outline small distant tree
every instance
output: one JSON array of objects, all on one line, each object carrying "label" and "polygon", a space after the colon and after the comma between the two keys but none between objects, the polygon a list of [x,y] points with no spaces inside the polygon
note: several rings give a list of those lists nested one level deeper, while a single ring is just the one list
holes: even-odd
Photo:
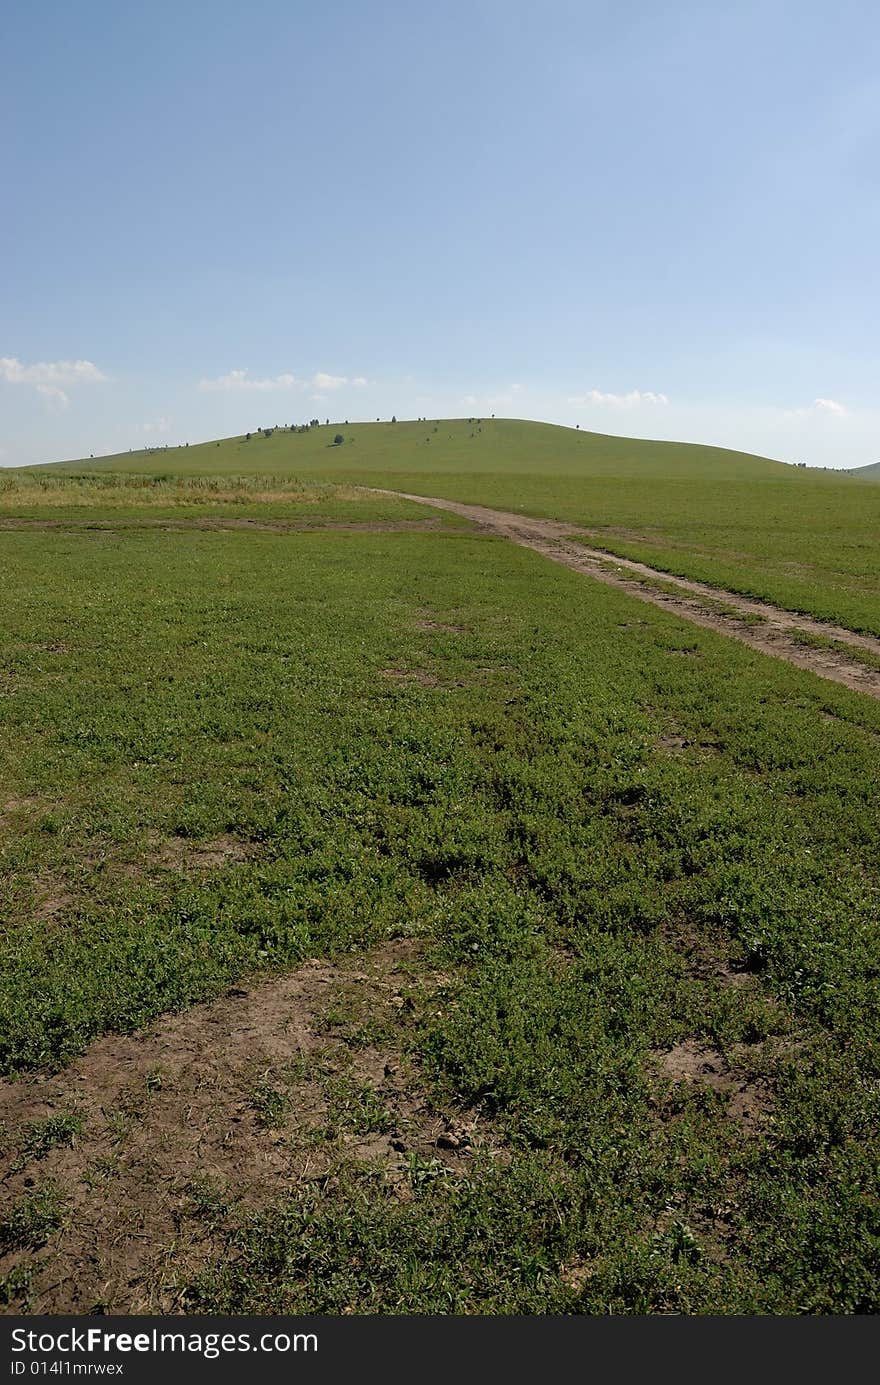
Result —
[{"label": "small distant tree", "polygon": [[339,446],[343,444],[345,440],[343,435],[341,433],[337,433],[334,438],[334,445]]},{"label": "small distant tree", "polygon": [[396,421],[396,416],[392,415],[391,422],[392,424],[396,424],[397,420]]}]

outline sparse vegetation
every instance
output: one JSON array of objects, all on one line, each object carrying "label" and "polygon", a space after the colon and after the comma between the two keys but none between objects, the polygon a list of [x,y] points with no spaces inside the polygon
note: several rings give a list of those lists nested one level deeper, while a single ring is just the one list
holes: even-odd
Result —
[{"label": "sparse vegetation", "polygon": [[[23,1194],[4,1215],[0,1223],[0,1254],[21,1249],[38,1250],[62,1224],[64,1216],[64,1200],[59,1188],[50,1181]],[[11,1287],[7,1278],[7,1290]]]},{"label": "sparse vegetation", "polygon": [[71,1111],[64,1111],[32,1124],[26,1129],[19,1155],[11,1167],[14,1173],[33,1161],[42,1159],[54,1148],[72,1145],[82,1131],[82,1118],[78,1113]]}]

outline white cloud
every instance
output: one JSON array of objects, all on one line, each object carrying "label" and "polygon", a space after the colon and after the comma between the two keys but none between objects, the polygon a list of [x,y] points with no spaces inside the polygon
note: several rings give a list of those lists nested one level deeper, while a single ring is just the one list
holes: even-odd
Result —
[{"label": "white cloud", "polygon": [[56,385],[39,383],[35,385],[37,392],[62,408],[66,408],[69,403],[69,397],[66,392]]},{"label": "white cloud", "polygon": [[316,392],[332,391],[337,390],[349,383],[363,387],[368,381],[360,376],[351,381],[346,377],[318,371],[308,378],[300,378],[289,372],[281,373],[273,377],[253,378],[247,369],[233,369],[226,374],[212,379],[202,379],[199,383],[199,388],[204,391],[288,391],[294,389]]},{"label": "white cloud", "polygon": [[499,394],[486,397],[486,404],[489,409],[493,411],[499,407],[511,406],[516,402],[516,398],[523,388],[522,384],[514,383],[509,386],[506,390]]},{"label": "white cloud", "polygon": [[800,407],[780,410],[780,416],[785,419],[805,419],[819,415],[830,415],[837,418],[850,417],[850,412],[844,405],[833,399],[818,396],[809,407]]},{"label": "white cloud", "polygon": [[13,384],[51,385],[74,384],[82,382],[104,382],[109,378],[88,360],[41,362],[26,365],[16,358],[4,358],[0,359],[0,379]]},{"label": "white cloud", "polygon": [[468,394],[460,398],[460,403],[476,410],[483,408],[489,411],[493,411],[498,407],[510,406],[517,402],[517,397],[525,387],[519,383],[513,383],[505,388],[500,394],[478,396],[474,394]]},{"label": "white cloud", "polygon": [[595,388],[580,396],[570,397],[567,402],[575,407],[589,407],[594,405],[607,406],[614,408],[627,408],[643,404],[656,405],[666,405],[670,402],[666,394],[650,391],[642,391],[635,389],[625,394],[604,393]]},{"label": "white cloud", "polygon": [[212,379],[202,379],[199,383],[199,388],[204,391],[236,391],[251,390],[255,391],[288,390],[302,384],[291,373],[284,373],[273,377],[260,379],[251,377],[247,369],[233,369],[225,375]]},{"label": "white cloud", "polygon": [[146,433],[157,433],[162,434],[167,433],[170,429],[171,423],[171,419],[161,415],[156,421],[141,424],[142,431]]},{"label": "white cloud", "polygon": [[14,357],[0,357],[0,381],[10,384],[31,386],[41,395],[52,403],[63,408],[69,404],[69,396],[63,386],[73,386],[84,383],[97,383],[106,382],[108,378],[94,363],[86,360],[65,360],[27,364]]}]

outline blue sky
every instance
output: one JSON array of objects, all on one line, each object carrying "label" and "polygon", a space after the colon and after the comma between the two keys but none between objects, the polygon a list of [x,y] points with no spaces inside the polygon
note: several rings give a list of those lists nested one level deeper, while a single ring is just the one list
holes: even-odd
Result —
[{"label": "blue sky", "polygon": [[817,465],[852,466],[880,460],[880,362],[877,265],[880,225],[880,11],[873,0],[704,0],[387,3],[353,0],[122,4],[7,1],[0,16],[3,217],[0,221],[0,464],[12,465],[227,434],[279,421],[484,413],[546,419],[614,433],[714,442]]}]

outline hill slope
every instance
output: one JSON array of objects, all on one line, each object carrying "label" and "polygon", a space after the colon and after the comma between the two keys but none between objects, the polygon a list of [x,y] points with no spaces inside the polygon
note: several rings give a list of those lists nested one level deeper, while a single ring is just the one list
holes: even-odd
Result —
[{"label": "hill slope", "polygon": [[[445,473],[484,471],[520,476],[534,474],[613,476],[779,476],[792,471],[786,464],[752,455],[704,445],[634,439],[521,420],[501,419],[456,419],[323,425],[303,433],[283,427],[231,438],[190,446],[132,452],[56,464],[68,469],[152,471],[158,466],[175,473],[278,472],[291,468],[309,472],[350,475],[365,468],[390,471]],[[333,437],[340,431],[346,439],[343,447],[334,446]]]}]

